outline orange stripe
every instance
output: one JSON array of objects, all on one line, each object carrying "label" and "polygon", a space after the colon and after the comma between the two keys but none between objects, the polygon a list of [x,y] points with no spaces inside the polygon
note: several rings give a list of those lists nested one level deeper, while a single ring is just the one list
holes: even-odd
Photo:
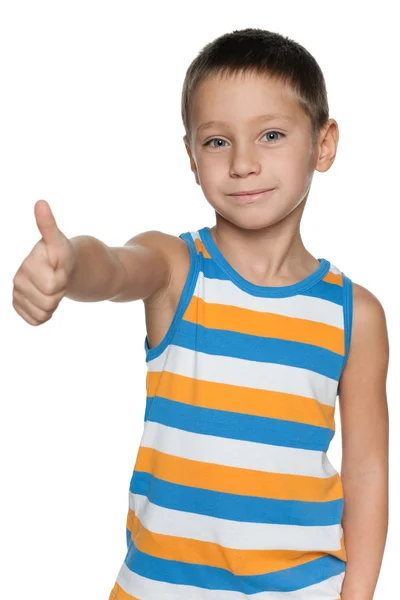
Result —
[{"label": "orange stripe", "polygon": [[341,480],[338,473],[326,478],[315,477],[303,475],[268,472],[249,468],[236,467],[198,461],[167,454],[152,448],[140,445],[134,469],[137,471],[149,473],[160,479],[176,484],[195,488],[245,496],[286,500],[294,500],[308,502],[325,502],[339,499],[343,497],[343,490]]},{"label": "orange stripe", "polygon": [[239,332],[260,337],[281,339],[310,344],[329,350],[344,356],[344,332],[343,328],[333,326],[328,324],[305,319],[258,311],[241,307],[207,302],[197,296],[193,295],[182,319],[213,329],[220,329]]},{"label": "orange stripe", "polygon": [[293,394],[252,388],[223,383],[217,383],[176,374],[166,371],[162,372],[162,378],[159,372],[152,372],[148,371],[146,381],[147,396],[152,397],[157,395],[171,400],[189,405],[250,415],[285,420],[328,428],[335,432],[335,420],[334,415],[335,407],[322,404],[315,399]]},{"label": "orange stripe", "polygon": [[327,554],[331,554],[345,561],[345,555],[343,551],[343,537],[341,542],[342,550],[336,551],[324,551],[270,550],[248,550],[228,548],[216,543],[157,533],[149,530],[142,525],[134,511],[130,509],[128,514],[127,525],[136,546],[139,550],[153,556],[163,559],[227,569],[237,576],[249,576],[270,573],[295,567],[323,557]]},{"label": "orange stripe", "polygon": [[115,583],[114,587],[112,590],[108,600],[139,600],[139,599],[130,595],[123,590],[118,584],[119,583]]},{"label": "orange stripe", "polygon": [[200,238],[196,238],[194,241],[197,251],[197,252],[201,252],[205,258],[211,258],[211,257]]},{"label": "orange stripe", "polygon": [[322,281],[323,281],[341,286],[343,286],[343,278],[341,274],[336,274],[330,271],[329,270],[323,278],[322,277]]}]

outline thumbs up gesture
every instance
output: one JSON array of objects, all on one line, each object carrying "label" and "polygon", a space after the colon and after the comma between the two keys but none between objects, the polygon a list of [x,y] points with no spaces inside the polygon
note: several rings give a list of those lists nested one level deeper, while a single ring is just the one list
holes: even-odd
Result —
[{"label": "thumbs up gesture", "polygon": [[33,248],[30,253],[24,260],[18,269],[13,280],[13,307],[20,316],[31,325],[37,326],[49,320],[65,295],[68,283],[75,266],[76,260],[74,249],[70,241],[59,229],[49,205],[45,200],[40,200],[34,205],[34,210],[37,226],[42,237]]}]

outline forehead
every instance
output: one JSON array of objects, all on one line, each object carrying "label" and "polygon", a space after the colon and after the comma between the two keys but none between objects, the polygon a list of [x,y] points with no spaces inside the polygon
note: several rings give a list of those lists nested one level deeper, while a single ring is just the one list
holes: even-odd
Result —
[{"label": "forehead", "polygon": [[194,130],[201,129],[212,122],[224,122],[228,124],[251,124],[263,115],[281,115],[273,121],[279,120],[287,124],[301,122],[307,118],[300,106],[294,92],[290,86],[268,77],[249,73],[238,73],[233,75],[215,75],[209,76],[199,84],[192,97],[191,108],[191,119]]}]

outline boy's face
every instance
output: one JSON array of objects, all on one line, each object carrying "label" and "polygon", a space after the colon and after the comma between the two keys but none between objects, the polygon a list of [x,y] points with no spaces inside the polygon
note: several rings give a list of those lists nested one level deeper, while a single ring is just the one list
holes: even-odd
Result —
[{"label": "boy's face", "polygon": [[[291,89],[271,79],[247,73],[234,76],[209,77],[200,84],[194,94],[191,109],[191,143],[189,148],[185,135],[184,140],[196,181],[200,185],[207,200],[221,216],[240,227],[258,229],[280,221],[297,207],[307,197],[321,149],[319,141],[312,148],[311,121],[299,105]],[[274,188],[260,199],[245,203],[231,194],[243,191]],[[336,146],[331,135],[327,156],[318,170],[327,170],[333,162]],[[279,113],[283,116],[262,121],[261,115]],[[205,128],[201,126],[211,121],[218,122]]]}]

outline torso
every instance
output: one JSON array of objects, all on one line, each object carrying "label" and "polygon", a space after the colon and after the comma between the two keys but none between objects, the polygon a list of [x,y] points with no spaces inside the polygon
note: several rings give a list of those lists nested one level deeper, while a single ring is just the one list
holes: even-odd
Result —
[{"label": "torso", "polygon": [[351,281],[325,258],[315,272],[292,286],[258,286],[233,269],[214,244],[208,228],[182,233],[192,253],[173,235],[159,239],[173,268],[161,291],[144,301],[148,336],[146,398],[143,433],[130,484],[127,522],[127,552],[111,597],[187,597],[187,590],[197,588],[197,597],[222,590],[226,598],[249,597],[255,589],[290,596],[339,598],[347,561],[342,525],[343,493],[340,476],[325,456],[335,430],[334,414],[339,380],[349,346],[351,299]]}]

